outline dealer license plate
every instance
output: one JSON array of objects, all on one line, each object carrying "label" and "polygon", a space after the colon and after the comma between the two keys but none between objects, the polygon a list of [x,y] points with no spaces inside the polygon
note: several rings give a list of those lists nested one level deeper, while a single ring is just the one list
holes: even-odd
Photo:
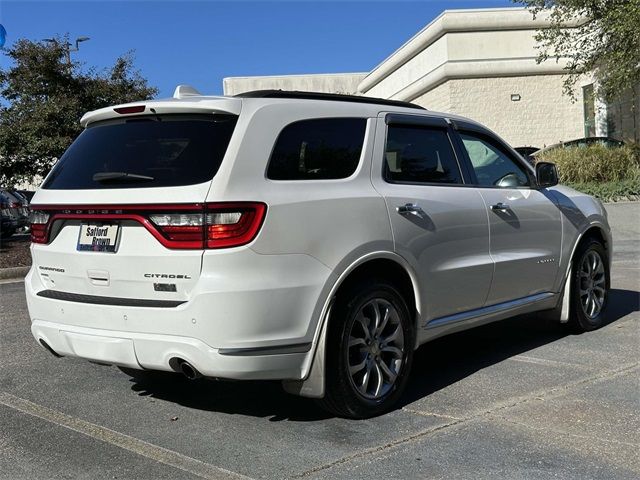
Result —
[{"label": "dealer license plate", "polygon": [[81,224],[80,229],[77,246],[78,251],[110,252],[112,253],[116,251],[120,229],[120,224]]}]

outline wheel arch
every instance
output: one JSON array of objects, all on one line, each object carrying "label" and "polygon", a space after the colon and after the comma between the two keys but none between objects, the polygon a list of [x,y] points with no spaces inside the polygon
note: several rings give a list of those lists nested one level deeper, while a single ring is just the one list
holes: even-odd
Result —
[{"label": "wheel arch", "polygon": [[349,284],[371,275],[380,275],[380,278],[390,278],[398,284],[410,310],[414,317],[414,326],[418,328],[421,312],[421,297],[417,275],[406,260],[396,253],[388,251],[375,251],[362,256],[348,265],[337,278],[324,300],[324,304],[317,323],[313,346],[310,352],[311,358],[306,374],[302,380],[288,381],[283,381],[283,387],[287,392],[307,397],[320,398],[324,396],[325,386],[325,341],[333,303],[341,290],[349,287]]},{"label": "wheel arch", "polygon": [[584,229],[576,239],[572,248],[571,254],[569,258],[569,264],[566,272],[565,273],[565,279],[567,278],[577,250],[580,245],[590,239],[597,239],[603,246],[607,257],[606,261],[610,264],[611,260],[611,236],[608,232],[608,230],[602,223],[591,223]]},{"label": "wheel arch", "polygon": [[[564,324],[569,320],[570,308],[571,276],[572,267],[575,255],[580,245],[589,239],[594,238],[602,243],[607,257],[606,261],[610,270],[612,240],[608,228],[603,224],[599,222],[592,222],[586,226],[582,232],[577,236],[568,259],[566,270],[564,271],[562,295],[557,306],[560,308],[559,315],[559,321]],[[610,288],[610,274],[607,277],[607,288]]]},{"label": "wheel arch", "polygon": [[420,302],[421,298],[416,274],[402,258],[396,254],[387,255],[380,253],[380,255],[368,256],[353,264],[343,273],[336,283],[336,287],[332,296],[333,297],[337,296],[340,292],[345,290],[355,283],[364,279],[374,277],[391,281],[394,285],[398,287],[400,293],[406,301],[412,315],[417,318],[420,314],[421,310]]}]

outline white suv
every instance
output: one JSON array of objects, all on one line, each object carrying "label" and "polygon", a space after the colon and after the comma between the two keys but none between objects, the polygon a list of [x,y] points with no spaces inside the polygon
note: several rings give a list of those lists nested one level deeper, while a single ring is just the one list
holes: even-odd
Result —
[{"label": "white suv", "polygon": [[495,134],[470,119],[428,111],[407,103],[360,97],[276,91],[253,92],[236,97],[204,97],[190,87],[179,86],[173,98],[106,108],[85,114],[81,122],[86,128],[52,170],[32,201],[32,266],[25,283],[34,338],[51,353],[115,365],[137,378],[159,371],[178,371],[190,378],[279,379],[288,392],[315,398],[336,414],[359,418],[381,413],[397,400],[406,384],[415,348],[436,337],[522,313],[549,309],[561,320],[585,331],[602,325],[609,284],[611,237],[605,210],[598,200],[557,184],[555,166],[539,162],[536,172]]}]

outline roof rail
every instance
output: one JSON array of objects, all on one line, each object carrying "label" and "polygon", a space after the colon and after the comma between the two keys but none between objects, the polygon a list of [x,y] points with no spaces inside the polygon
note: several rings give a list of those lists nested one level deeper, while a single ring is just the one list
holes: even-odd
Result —
[{"label": "roof rail", "polygon": [[190,96],[200,96],[202,95],[198,90],[193,87],[189,85],[178,85],[175,89],[173,96],[174,98],[179,99],[184,98]]},{"label": "roof rail", "polygon": [[315,92],[295,91],[273,90],[256,90],[238,94],[234,97],[247,98],[272,98],[295,99],[322,100],[372,104],[386,105],[400,107],[425,110],[425,108],[414,103],[372,97],[338,94]]}]

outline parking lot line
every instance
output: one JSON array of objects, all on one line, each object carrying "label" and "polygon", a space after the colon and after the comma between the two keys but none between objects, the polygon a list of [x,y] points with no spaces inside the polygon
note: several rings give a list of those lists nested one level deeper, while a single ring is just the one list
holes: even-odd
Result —
[{"label": "parking lot line", "polygon": [[523,355],[516,355],[507,359],[511,361],[516,361],[546,366],[567,367],[582,369],[592,369],[588,366],[582,365],[575,363],[564,362],[541,358]]},{"label": "parking lot line", "polygon": [[107,443],[205,479],[218,480],[249,480],[251,478],[187,456],[90,422],[82,420],[5,392],[0,392],[0,403],[10,408]]},{"label": "parking lot line", "polygon": [[[326,464],[317,466],[301,473],[288,477],[292,479],[302,479],[321,472],[325,472],[342,465],[368,457],[373,457],[391,449],[399,447],[438,433],[462,426],[478,419],[485,419],[498,418],[506,420],[503,416],[504,412],[523,404],[543,398],[551,399],[567,395],[571,390],[583,385],[596,383],[603,380],[620,376],[640,368],[640,362],[634,362],[622,365],[617,368],[598,372],[568,383],[529,393],[519,398],[513,399],[506,403],[493,405],[486,409],[474,412],[462,418],[452,417],[450,422],[423,430],[395,440],[388,443],[357,452]],[[431,415],[430,413],[413,411],[405,407],[403,411],[419,415]],[[615,442],[624,445],[636,446],[625,442]]]}]

